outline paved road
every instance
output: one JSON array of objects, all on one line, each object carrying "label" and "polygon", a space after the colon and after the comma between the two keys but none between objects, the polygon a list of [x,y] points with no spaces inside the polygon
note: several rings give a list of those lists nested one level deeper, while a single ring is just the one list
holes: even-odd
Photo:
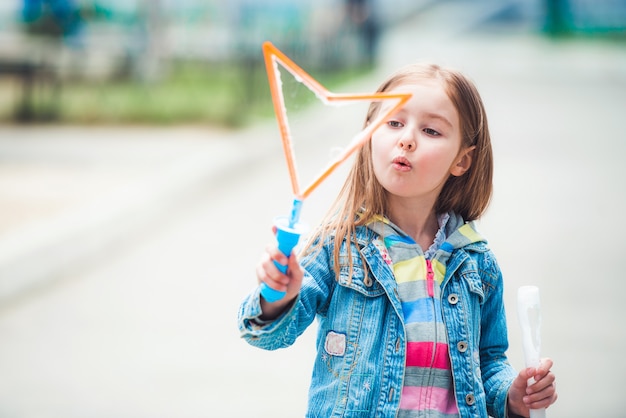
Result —
[{"label": "paved road", "polygon": [[[268,353],[249,347],[238,338],[235,317],[240,299],[254,286],[253,268],[265,244],[271,240],[270,219],[288,209],[290,196],[282,156],[275,142],[275,129],[270,124],[234,134],[193,129],[99,130],[72,128],[28,130],[0,129],[3,164],[23,158],[46,163],[48,154],[23,156],[17,141],[26,138],[36,144],[68,141],[67,152],[88,140],[90,151],[105,138],[119,139],[114,146],[71,158],[59,150],[58,160],[81,161],[95,179],[102,173],[102,193],[54,212],[55,227],[68,224],[65,212],[82,218],[87,226],[62,240],[70,251],[78,251],[67,242],[89,242],[88,262],[63,264],[38,257],[12,265],[24,267],[31,286],[29,291],[7,290],[0,306],[0,416],[9,418],[140,417],[302,417],[313,356],[314,329],[309,330],[291,349]],[[621,351],[626,342],[621,321],[626,312],[622,299],[626,290],[619,267],[625,227],[619,218],[626,208],[622,170],[626,147],[626,128],[622,120],[626,110],[626,53],[617,46],[585,41],[550,42],[533,36],[500,32],[458,34],[445,28],[446,9],[438,9],[385,36],[381,73],[357,86],[371,90],[390,69],[415,60],[431,59],[462,68],[476,80],[488,109],[496,158],[495,196],[481,227],[498,256],[506,277],[512,361],[519,368],[522,362],[514,305],[516,287],[526,283],[540,285],[544,307],[544,352],[555,359],[560,401],[549,412],[550,417],[620,417],[625,405],[620,395],[626,367]],[[328,204],[342,177],[339,173],[308,200],[302,217],[314,223]],[[302,166],[315,160],[311,152],[334,145],[327,135],[315,150],[308,150]],[[35,267],[41,262],[58,273],[51,278]],[[0,236],[0,245],[20,234],[4,232]],[[109,174],[116,171],[130,183],[113,181]],[[87,157],[109,152],[109,160]],[[37,219],[49,228],[51,219]],[[103,220],[96,229],[94,218]]]}]

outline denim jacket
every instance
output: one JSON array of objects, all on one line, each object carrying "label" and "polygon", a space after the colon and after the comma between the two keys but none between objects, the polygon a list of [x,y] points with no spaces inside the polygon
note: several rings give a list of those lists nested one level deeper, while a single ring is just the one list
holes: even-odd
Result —
[{"label": "denim jacket", "polygon": [[[241,305],[239,313],[239,327],[242,337],[252,345],[269,350],[290,346],[317,317],[319,322],[317,338],[317,351],[309,394],[307,417],[325,418],[334,417],[395,417],[398,410],[404,375],[406,342],[402,310],[393,273],[375,243],[376,234],[365,227],[357,227],[357,243],[341,243],[341,256],[347,257],[347,250],[352,252],[352,278],[347,263],[342,263],[339,281],[335,278],[333,255],[334,238],[327,239],[321,250],[303,258],[300,263],[305,267],[305,275],[299,296],[289,310],[270,323],[257,321],[261,314],[259,289],[250,294]],[[503,302],[502,275],[493,254],[483,240],[454,250],[450,257],[442,286],[442,309],[447,332],[456,398],[461,417],[506,417],[507,393],[516,374],[504,353],[508,347],[506,320]]]}]

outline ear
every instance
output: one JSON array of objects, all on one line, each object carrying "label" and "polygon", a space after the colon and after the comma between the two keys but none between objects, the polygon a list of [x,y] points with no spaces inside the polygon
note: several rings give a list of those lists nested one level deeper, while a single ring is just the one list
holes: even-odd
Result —
[{"label": "ear", "polygon": [[471,146],[461,151],[457,157],[450,171],[451,175],[456,176],[461,176],[467,172],[470,168],[473,160],[473,152],[477,146]]}]

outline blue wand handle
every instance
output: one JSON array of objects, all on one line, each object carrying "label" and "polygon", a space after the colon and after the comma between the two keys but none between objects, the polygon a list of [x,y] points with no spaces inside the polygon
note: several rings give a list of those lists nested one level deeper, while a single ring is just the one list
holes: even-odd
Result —
[{"label": "blue wand handle", "polygon": [[[298,223],[302,201],[297,199],[294,202],[292,211],[290,217],[279,217],[275,219],[275,225],[277,229],[276,237],[278,244],[278,249],[285,255],[289,257],[293,249],[297,244],[302,233],[303,229],[302,225]],[[281,299],[285,296],[286,292],[276,290],[264,283],[261,283],[261,294],[266,301],[271,302],[275,302]],[[275,266],[285,275],[287,272],[287,266],[278,263],[274,261]]]}]

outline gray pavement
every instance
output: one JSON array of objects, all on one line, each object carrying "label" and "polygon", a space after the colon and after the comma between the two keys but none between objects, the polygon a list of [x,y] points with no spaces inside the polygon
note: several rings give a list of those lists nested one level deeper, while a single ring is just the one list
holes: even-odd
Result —
[{"label": "gray pavement", "polygon": [[[270,237],[271,218],[288,210],[290,194],[276,129],[273,121],[238,132],[227,132],[198,127],[162,128],[0,127],[0,382],[0,417],[302,417],[313,356],[314,329],[308,330],[293,348],[266,353],[247,346],[237,335],[235,319],[239,301],[254,285],[253,267]],[[622,45],[580,40],[554,42],[527,34],[502,31],[458,32],[446,8],[435,8],[385,35],[379,72],[347,89],[374,89],[385,75],[402,64],[424,59],[458,67],[475,79],[488,110],[496,160],[494,201],[481,223],[505,273],[511,346],[510,357],[516,368],[523,365],[514,301],[518,285],[539,284],[544,308],[543,352],[555,360],[560,400],[548,413],[550,417],[620,417],[625,406],[620,393],[626,365],[620,350],[626,343],[621,320],[626,313],[621,300],[626,289],[619,268],[625,225],[619,218],[626,208],[622,164],[626,151],[626,128],[622,121],[626,108],[626,52]],[[318,189],[306,203],[302,217],[313,225],[328,205],[341,181],[341,171]],[[322,135],[299,162],[304,170],[313,169],[316,153],[334,146],[332,135]],[[319,114],[312,111],[304,122],[313,133],[319,126]],[[323,116],[328,125],[339,115]]]},{"label": "gray pavement", "polygon": [[[196,127],[166,128],[138,128],[44,127],[3,127],[0,154],[2,173],[0,180],[0,204],[3,210],[0,231],[0,301],[7,300],[40,283],[44,283],[66,269],[89,258],[120,240],[127,240],[130,232],[144,227],[176,206],[195,186],[217,178],[227,165],[253,157],[246,146],[253,138],[249,134]],[[259,155],[273,150],[275,144],[269,143],[258,147]],[[267,133],[260,138],[271,138]]]}]

